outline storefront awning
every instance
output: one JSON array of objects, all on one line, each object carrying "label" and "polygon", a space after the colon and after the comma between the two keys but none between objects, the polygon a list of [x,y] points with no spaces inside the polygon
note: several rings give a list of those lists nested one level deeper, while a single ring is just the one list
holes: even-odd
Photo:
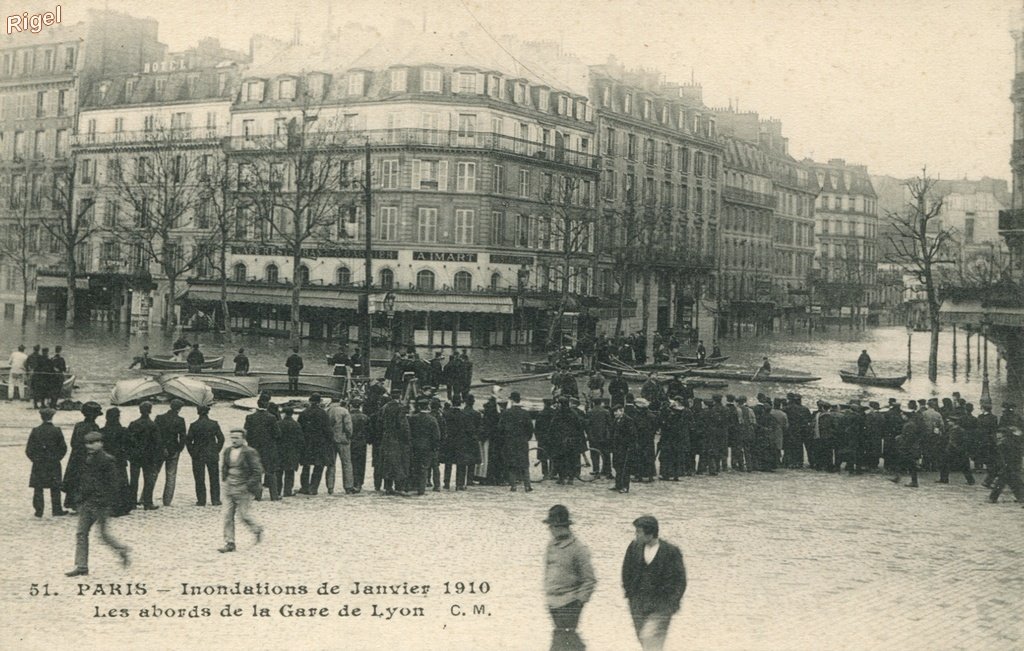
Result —
[{"label": "storefront awning", "polygon": [[[241,303],[283,305],[291,305],[291,286],[278,287],[258,284],[242,286],[231,284],[228,288],[228,302]],[[328,288],[313,285],[302,288],[300,302],[304,306],[357,310],[358,302],[357,294],[352,292],[341,293],[335,288]],[[214,284],[189,285],[187,296],[191,301],[220,302],[220,287]]]},{"label": "storefront awning", "polygon": [[[394,312],[437,312],[513,314],[512,297],[488,295],[463,295],[416,293],[404,294],[395,292],[394,297]],[[371,309],[376,313],[386,313],[384,301],[387,294],[376,293],[371,296]]]}]

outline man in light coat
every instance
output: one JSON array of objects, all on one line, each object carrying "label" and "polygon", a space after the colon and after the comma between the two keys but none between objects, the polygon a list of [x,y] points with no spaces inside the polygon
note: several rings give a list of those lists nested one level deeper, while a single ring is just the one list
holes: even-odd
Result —
[{"label": "man in light coat", "polygon": [[[355,492],[354,488],[351,443],[353,431],[353,423],[351,415],[346,405],[339,401],[332,403],[326,411],[329,421],[336,453],[340,458],[344,489],[346,494],[351,494]],[[333,495],[336,475],[336,465],[332,464],[326,468],[326,482],[328,493]]]},{"label": "man in light coat", "polygon": [[589,549],[574,536],[570,528],[572,521],[565,506],[558,504],[549,509],[548,517],[544,521],[552,535],[546,550],[544,583],[546,602],[554,624],[551,650],[584,651],[585,647],[576,630],[583,607],[589,600],[596,586],[596,577],[591,563]]}]

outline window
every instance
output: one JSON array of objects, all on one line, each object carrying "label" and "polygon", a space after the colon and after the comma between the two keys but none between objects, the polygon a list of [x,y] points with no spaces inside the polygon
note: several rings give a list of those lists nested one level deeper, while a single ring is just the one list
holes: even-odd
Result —
[{"label": "window", "polygon": [[45,143],[46,140],[45,135],[45,131],[41,130],[35,131],[34,146],[34,158],[44,158],[46,148]]},{"label": "window", "polygon": [[340,266],[336,272],[336,284],[342,286],[347,286],[351,284],[351,272],[349,268],[345,266]]},{"label": "window", "polygon": [[114,121],[114,133],[122,133],[124,130],[124,117],[117,117]]},{"label": "window", "polygon": [[503,89],[501,77],[496,75],[489,75],[487,85],[488,83],[487,91],[489,96],[496,99],[501,99],[503,96]]},{"label": "window", "polygon": [[605,170],[604,197],[606,199],[616,199],[618,195],[618,182],[615,170],[607,169],[609,170]]},{"label": "window", "polygon": [[67,90],[59,90],[58,93],[58,97],[57,116],[65,116],[67,109]]},{"label": "window", "polygon": [[236,263],[232,269],[232,278],[234,282],[242,283],[247,281],[247,269],[245,264],[241,263]]},{"label": "window", "polygon": [[474,244],[474,233],[475,211],[468,209],[459,209],[455,211],[455,240],[456,244]]},{"label": "window", "polygon": [[476,116],[475,114],[460,114],[458,122],[458,132],[459,138],[468,138],[472,139],[474,137],[476,130],[475,126]]},{"label": "window", "polygon": [[126,99],[130,99],[134,92],[137,84],[137,79],[130,79],[126,81],[125,91],[126,95]]},{"label": "window", "polygon": [[429,190],[447,190],[448,161],[428,160],[413,160],[412,181],[412,189]]},{"label": "window", "polygon": [[104,207],[103,226],[107,228],[113,228],[118,225],[119,215],[119,203],[113,199],[108,199],[105,203]]},{"label": "window", "polygon": [[294,79],[281,79],[278,84],[278,99],[294,99],[296,94],[296,83]]},{"label": "window", "polygon": [[350,96],[362,96],[365,91],[365,73],[361,72],[350,72],[347,78],[347,94]]},{"label": "window", "polygon": [[435,287],[435,274],[429,270],[422,270],[417,273],[416,281],[417,283],[417,289],[423,291],[433,291]]},{"label": "window", "polygon": [[568,105],[569,107],[569,98],[564,95],[558,95],[558,115],[567,115],[569,112]]},{"label": "window", "polygon": [[655,165],[656,148],[654,139],[645,139],[644,146],[644,161],[646,165],[651,166]]},{"label": "window", "polygon": [[144,118],[144,132],[151,132],[155,130],[156,121],[156,117],[153,115],[146,115]]},{"label": "window", "polygon": [[501,194],[505,192],[505,169],[504,165],[496,164],[493,167],[493,192],[497,194]]},{"label": "window", "polygon": [[514,102],[517,104],[525,104],[526,89],[526,85],[523,83],[516,83],[514,86]]},{"label": "window", "polygon": [[418,228],[417,233],[419,242],[432,243],[437,242],[437,233],[438,211],[436,208],[419,208],[418,213]]},{"label": "window", "polygon": [[545,89],[540,89],[538,93],[538,108],[539,110],[547,112],[549,108],[549,91]]},{"label": "window", "polygon": [[378,222],[379,220],[379,239],[382,241],[393,241],[397,239],[398,213],[398,208],[393,206],[380,207]]},{"label": "window", "polygon": [[653,108],[653,104],[652,100],[648,99],[644,99],[643,106],[643,119],[651,119]]},{"label": "window", "polygon": [[500,211],[492,211],[491,224],[491,244],[501,245],[505,245],[505,214]]},{"label": "window", "polygon": [[136,182],[141,183],[149,182],[150,171],[149,173],[149,162],[147,157],[138,157],[136,160]]},{"label": "window", "polygon": [[614,156],[616,153],[616,129],[608,127],[605,132],[605,154],[609,156]]},{"label": "window", "polygon": [[695,175],[699,177],[704,175],[705,152],[701,151],[696,151],[694,157],[694,171]]},{"label": "window", "polygon": [[496,272],[492,274],[490,280],[490,291],[497,291],[500,287],[502,278],[500,273]]},{"label": "window", "polygon": [[115,158],[107,159],[106,172],[107,181],[118,182],[123,179],[120,159]]},{"label": "window", "polygon": [[689,174],[689,168],[690,154],[689,149],[685,147],[681,147],[678,154],[679,172],[684,175]]},{"label": "window", "polygon": [[470,72],[462,72],[458,74],[458,93],[475,93],[477,89],[477,77],[476,73]]},{"label": "window", "polygon": [[202,230],[210,229],[211,196],[200,197],[200,199],[196,209],[196,228]]},{"label": "window", "polygon": [[80,181],[84,186],[92,183],[95,177],[95,161],[88,159],[82,159],[79,164],[80,165],[81,173]]},{"label": "window", "polygon": [[163,93],[166,87],[166,79],[156,79],[154,84],[155,86],[155,90],[157,94]]},{"label": "window", "polygon": [[516,222],[515,245],[521,247],[529,247],[530,223],[530,216],[521,214],[516,216]]},{"label": "window", "polygon": [[530,193],[530,171],[526,169],[519,169],[519,196],[524,197],[529,197]]},{"label": "window", "polygon": [[188,129],[190,126],[190,114],[183,112],[177,112],[172,114],[171,129],[177,130]]},{"label": "window", "polygon": [[635,134],[629,133],[631,134],[627,134],[627,158],[631,160],[637,160],[637,138]]},{"label": "window", "polygon": [[306,286],[310,284],[310,271],[307,265],[300,265],[298,272],[298,281],[301,286]]},{"label": "window", "polygon": [[441,71],[436,69],[426,69],[422,71],[421,82],[421,90],[425,92],[441,93],[441,81],[442,83]]},{"label": "window", "polygon": [[718,179],[718,157],[714,155],[709,157],[709,177],[712,179]]},{"label": "window", "polygon": [[395,68],[390,70],[389,76],[390,88],[390,92],[405,92],[407,89],[407,69],[403,68]]},{"label": "window", "polygon": [[242,135],[247,141],[251,141],[255,135],[256,130],[255,121],[254,119],[244,119],[242,122]]},{"label": "window", "polygon": [[633,98],[632,94],[628,93],[624,97],[623,112],[627,114],[632,114],[633,110]]},{"label": "window", "polygon": [[14,139],[14,158],[17,160],[25,157],[25,151],[26,145],[24,132],[15,132]]},{"label": "window", "polygon": [[472,291],[472,275],[466,271],[459,271],[454,276],[454,287],[455,291],[464,292],[468,292]]},{"label": "window", "polygon": [[243,101],[250,101],[255,102],[262,101],[263,97],[263,82],[259,81],[250,81],[245,83],[243,90]]},{"label": "window", "polygon": [[381,175],[382,187],[385,189],[397,189],[399,186],[399,181],[400,173],[399,160],[395,159],[393,160],[385,160],[381,162]]},{"label": "window", "polygon": [[35,117],[40,118],[45,117],[45,99],[46,93],[42,91],[36,93],[36,113]]},{"label": "window", "polygon": [[67,48],[65,51],[65,69],[70,70],[74,68],[76,59],[76,52],[75,48]]},{"label": "window", "polygon": [[964,223],[964,244],[970,244],[974,243],[975,221],[975,217],[966,217]]},{"label": "window", "polygon": [[461,192],[476,192],[476,162],[457,162],[457,180],[456,191]]},{"label": "window", "polygon": [[276,264],[268,264],[265,270],[265,280],[271,283],[275,283],[279,281],[279,269]]}]

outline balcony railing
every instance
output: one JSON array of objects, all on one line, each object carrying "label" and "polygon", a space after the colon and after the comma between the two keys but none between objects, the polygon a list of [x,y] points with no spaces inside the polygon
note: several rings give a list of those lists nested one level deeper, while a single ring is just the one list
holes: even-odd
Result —
[{"label": "balcony railing", "polygon": [[[567,165],[596,169],[598,160],[596,155],[489,132],[465,132],[421,129],[356,130],[326,132],[312,131],[306,134],[305,148],[312,149],[356,148],[364,146],[367,141],[374,147],[431,147],[499,151]],[[234,151],[282,150],[300,146],[299,136],[270,135],[233,136],[227,139],[227,150]]]},{"label": "balcony railing", "polygon": [[213,127],[197,127],[195,128],[177,128],[143,131],[129,131],[76,134],[72,139],[73,144],[77,146],[88,146],[122,144],[140,144],[152,146],[170,145],[201,142],[213,142],[223,138],[226,134],[220,129]]},{"label": "balcony railing", "polygon": [[724,186],[722,190],[722,195],[724,200],[749,204],[761,207],[765,207],[775,209],[777,202],[777,198],[773,195],[728,186]]}]

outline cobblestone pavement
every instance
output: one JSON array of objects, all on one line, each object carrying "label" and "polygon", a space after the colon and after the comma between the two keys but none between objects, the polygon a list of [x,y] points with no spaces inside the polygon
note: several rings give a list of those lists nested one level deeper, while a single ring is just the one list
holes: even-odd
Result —
[{"label": "cobblestone pavement", "polygon": [[[574,516],[576,534],[591,547],[599,585],[579,625],[590,651],[638,649],[618,578],[622,554],[633,533],[630,521],[641,513],[654,513],[662,521],[662,536],[683,548],[690,585],[669,634],[667,649],[1021,649],[1024,644],[1024,551],[1024,511],[1007,496],[999,505],[986,505],[981,487],[933,485],[934,474],[924,474],[918,491],[894,486],[879,474],[853,477],[794,471],[704,477],[636,486],[628,496],[606,491],[607,481],[564,488],[545,481],[531,494],[487,487],[402,499],[376,495],[299,497],[255,504],[254,515],[267,529],[260,546],[241,527],[237,554],[220,555],[221,510],[196,507],[188,456],[182,457],[174,506],[113,520],[112,532],[133,548],[134,565],[125,571],[93,533],[91,569],[87,582],[62,576],[73,564],[74,518],[32,518],[23,443],[33,413],[0,405],[0,472],[14,478],[14,489],[0,495],[0,543],[7,556],[2,581],[6,648],[51,648],[65,640],[86,647],[177,649],[186,646],[378,649],[539,650],[548,648],[550,624],[541,599],[542,556],[548,533],[541,521],[550,505],[564,502]],[[236,582],[308,587],[305,596],[184,596],[181,585],[232,584]],[[428,595],[349,595],[354,582],[430,584]],[[77,596],[79,582],[91,587],[144,582],[148,593],[134,596]],[[212,609],[210,617],[141,617],[140,609]],[[329,609],[326,617],[285,617],[279,610],[284,605]],[[217,406],[213,414],[225,424],[240,422],[243,413]],[[423,617],[399,613],[387,621],[387,608],[423,608]],[[315,593],[321,582],[341,586],[341,594],[322,596]],[[444,594],[445,581],[467,583],[465,594]],[[30,596],[32,584],[47,584],[54,596]],[[360,616],[338,616],[344,604],[363,609]],[[253,603],[268,609],[269,618],[252,618]],[[228,603],[242,614],[225,618],[218,615]],[[97,617],[121,608],[128,609],[126,618]],[[125,422],[135,417],[135,409],[126,409]],[[372,617],[374,603],[386,617]]]}]

